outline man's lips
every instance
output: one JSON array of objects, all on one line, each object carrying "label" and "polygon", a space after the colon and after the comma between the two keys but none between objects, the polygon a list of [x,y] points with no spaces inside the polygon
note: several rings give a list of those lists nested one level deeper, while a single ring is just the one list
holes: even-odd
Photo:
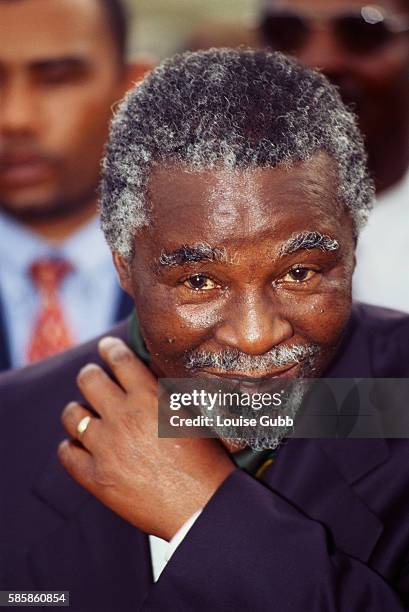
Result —
[{"label": "man's lips", "polygon": [[7,155],[0,158],[0,185],[8,187],[16,187],[28,185],[46,180],[52,172],[52,165],[50,161],[40,156],[18,155]]},{"label": "man's lips", "polygon": [[208,378],[217,378],[226,379],[226,381],[235,382],[242,384],[256,385],[257,384],[267,383],[272,379],[282,378],[283,379],[289,379],[296,378],[301,364],[297,362],[280,369],[276,369],[266,373],[260,374],[260,371],[246,372],[248,373],[229,371],[219,371],[212,368],[208,368],[198,371],[198,375]]}]

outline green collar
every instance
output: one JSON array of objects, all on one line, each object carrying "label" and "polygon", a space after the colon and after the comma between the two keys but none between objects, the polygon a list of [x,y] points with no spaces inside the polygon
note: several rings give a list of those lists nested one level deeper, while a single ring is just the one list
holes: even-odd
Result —
[{"label": "green collar", "polygon": [[141,333],[136,311],[135,309],[134,309],[129,320],[128,334],[130,346],[136,354],[145,364],[149,366],[151,359]]},{"label": "green collar", "polygon": [[[231,455],[231,457],[237,466],[256,478],[260,478],[271,464],[275,458],[278,450],[267,450],[259,452],[253,450],[248,447]],[[136,311],[135,308],[129,320],[128,334],[130,346],[139,358],[149,367],[151,360],[150,354],[146,346],[141,333]]]},{"label": "green collar", "polygon": [[272,464],[276,457],[278,449],[273,450],[269,449],[261,451],[255,451],[250,448],[246,448],[230,455],[237,467],[242,469],[252,476],[258,479],[262,477],[268,468]]}]

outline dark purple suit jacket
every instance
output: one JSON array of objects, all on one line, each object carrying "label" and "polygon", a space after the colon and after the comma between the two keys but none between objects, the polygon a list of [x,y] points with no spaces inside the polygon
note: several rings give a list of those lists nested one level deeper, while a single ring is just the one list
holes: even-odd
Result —
[{"label": "dark purple suit jacket", "polygon": [[[409,606],[409,440],[288,440],[260,483],[237,469],[218,490],[168,564],[159,581],[153,585],[147,536],[115,515],[74,482],[60,465],[55,454],[58,442],[65,436],[58,418],[67,401],[81,398],[74,382],[79,368],[89,361],[99,362],[94,341],[37,365],[0,376],[0,589],[70,590],[72,611],[175,611],[380,612],[396,612]],[[359,305],[354,308],[343,345],[327,374],[333,377],[409,377],[409,316]],[[126,324],[122,324],[110,332],[126,338]]]}]

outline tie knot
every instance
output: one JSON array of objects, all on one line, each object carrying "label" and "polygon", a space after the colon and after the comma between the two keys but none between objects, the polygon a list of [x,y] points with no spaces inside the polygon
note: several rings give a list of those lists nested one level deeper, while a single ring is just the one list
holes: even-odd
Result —
[{"label": "tie knot", "polygon": [[64,278],[72,269],[72,267],[70,263],[62,259],[53,259],[50,258],[46,259],[40,259],[35,261],[30,267],[30,274],[33,281],[40,290],[57,291]]}]

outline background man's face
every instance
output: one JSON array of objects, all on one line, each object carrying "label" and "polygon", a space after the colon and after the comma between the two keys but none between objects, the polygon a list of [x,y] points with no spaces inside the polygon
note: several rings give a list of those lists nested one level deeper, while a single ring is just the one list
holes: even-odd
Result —
[{"label": "background man's face", "polygon": [[78,207],[94,198],[99,172],[99,164],[107,131],[112,104],[121,97],[123,73],[119,66],[118,52],[108,27],[100,3],[96,0],[21,0],[0,3],[0,205],[19,217],[60,212],[70,207]]},{"label": "background man's face", "polygon": [[[318,20],[313,28],[301,48],[288,50],[309,67],[319,68],[339,87],[345,102],[350,103],[359,116],[360,126],[366,137],[372,168],[377,174],[378,164],[376,157],[390,156],[396,143],[396,136],[402,132],[403,122],[408,123],[409,118],[408,103],[409,81],[409,34],[405,32],[394,36],[384,44],[365,52],[354,52],[341,43],[330,23],[331,16],[360,10],[367,3],[362,0],[278,0],[270,5],[281,10],[295,11],[313,17],[315,13],[322,16],[323,22],[329,27],[322,27]],[[373,3],[394,14],[406,15],[409,20],[409,4],[398,0],[380,0]],[[385,160],[378,162],[382,167]]]},{"label": "background man's face", "polygon": [[[292,169],[260,169],[244,171],[213,170],[190,172],[176,166],[155,169],[150,179],[149,194],[153,219],[150,226],[138,232],[135,241],[135,255],[129,276],[122,270],[122,284],[134,296],[144,338],[151,353],[156,373],[173,377],[226,374],[217,368],[205,366],[193,371],[186,369],[185,357],[205,353],[215,354],[232,349],[256,365],[240,366],[239,376],[260,379],[278,375],[299,377],[303,366],[285,367],[262,364],[257,360],[276,347],[318,346],[321,353],[308,375],[319,375],[333,354],[350,311],[354,243],[351,221],[345,212],[334,212],[335,182],[329,157],[321,153],[308,162],[296,164]],[[299,248],[284,255],[284,246],[297,235],[318,231],[338,241],[339,248],[324,250]],[[227,374],[235,379],[238,371]]]}]

